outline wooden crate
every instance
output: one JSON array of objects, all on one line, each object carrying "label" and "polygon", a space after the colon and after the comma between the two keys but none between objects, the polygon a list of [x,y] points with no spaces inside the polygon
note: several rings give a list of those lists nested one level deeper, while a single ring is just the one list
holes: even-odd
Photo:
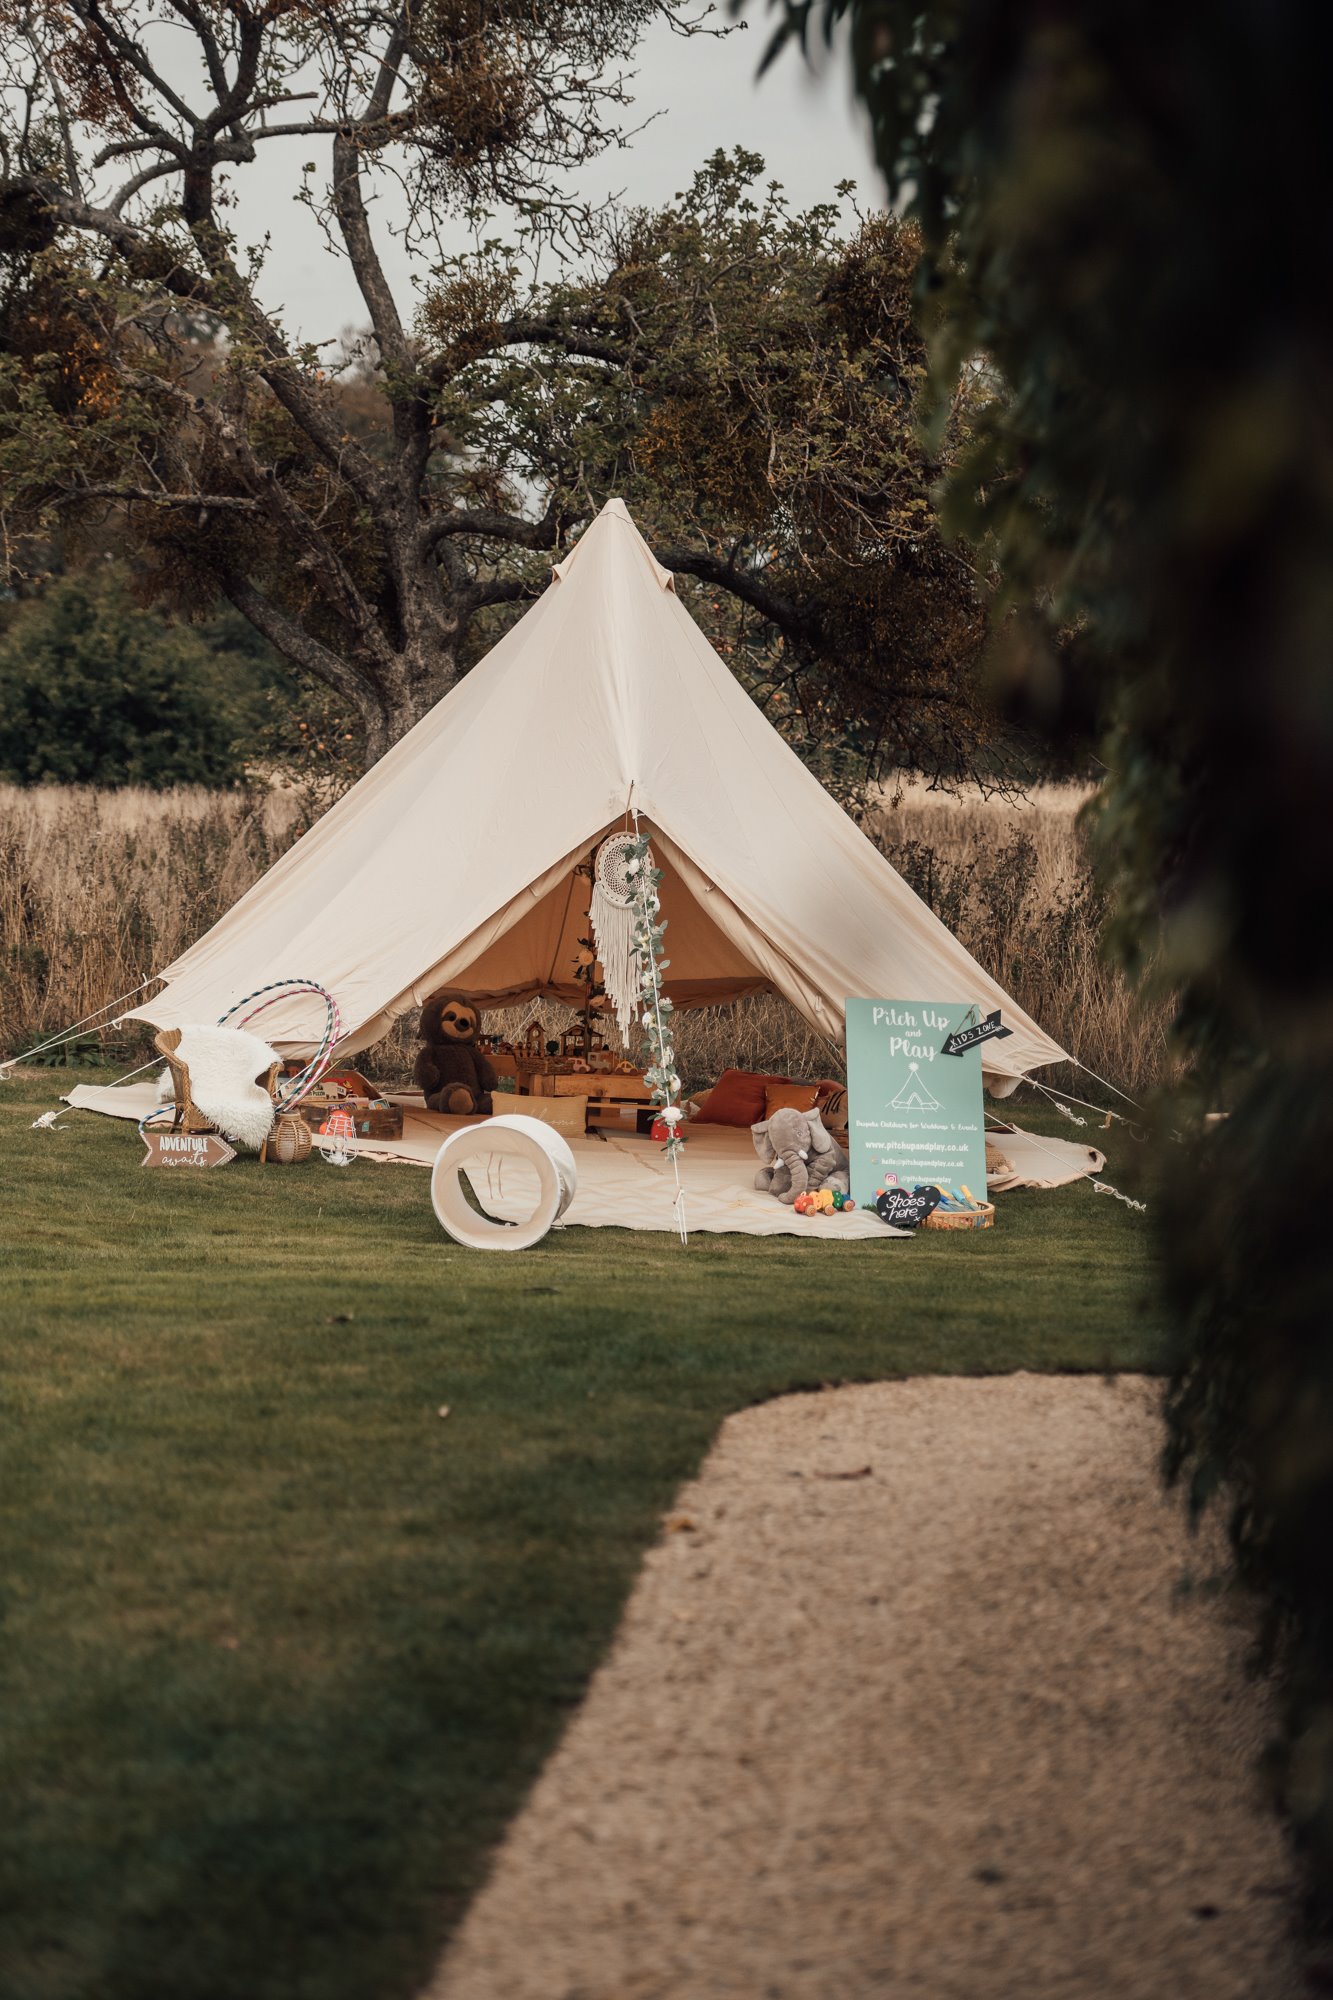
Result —
[{"label": "wooden crate", "polygon": [[[375,1086],[359,1072],[347,1065],[339,1065],[328,1070],[308,1091],[302,1100],[303,1104],[339,1104],[350,1098],[379,1101],[379,1094]],[[305,1065],[299,1057],[286,1060],[283,1069],[284,1079],[298,1075]]]},{"label": "wooden crate", "polygon": [[596,1076],[595,1081],[599,1087],[598,1093],[610,1101],[619,1102],[623,1101],[652,1102],[652,1089],[641,1074],[609,1072]]},{"label": "wooden crate", "polygon": [[382,1099],[344,1098],[334,1103],[304,1099],[295,1109],[316,1135],[333,1111],[346,1112],[351,1119],[356,1137],[401,1138],[403,1130],[403,1116],[401,1108]]},{"label": "wooden crate", "polygon": [[584,1096],[594,1101],[647,1103],[651,1101],[651,1089],[641,1076],[634,1074],[622,1075],[611,1072],[558,1072],[554,1073],[533,1073],[529,1086],[534,1096]]},{"label": "wooden crate", "polygon": [[596,1079],[588,1072],[566,1072],[547,1074],[537,1072],[532,1075],[530,1085],[530,1095],[544,1098],[557,1097],[591,1097],[596,1086]]},{"label": "wooden crate", "polygon": [[589,1130],[616,1131],[631,1135],[647,1130],[656,1109],[652,1104],[641,1099],[589,1098],[586,1122]]}]

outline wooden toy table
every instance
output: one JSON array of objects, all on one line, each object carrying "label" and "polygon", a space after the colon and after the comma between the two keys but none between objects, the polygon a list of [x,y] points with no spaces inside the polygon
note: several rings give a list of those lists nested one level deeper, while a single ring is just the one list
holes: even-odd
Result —
[{"label": "wooden toy table", "polygon": [[[585,1130],[611,1129],[632,1132],[638,1129],[639,1113],[652,1106],[651,1090],[641,1073],[591,1070],[577,1072],[524,1062],[520,1059],[517,1066],[518,1092],[505,1095],[504,1108],[516,1111],[537,1109],[526,1101],[534,1098],[543,1099],[580,1098],[586,1101]],[[495,1108],[500,1109],[502,1100],[497,1095]]]}]

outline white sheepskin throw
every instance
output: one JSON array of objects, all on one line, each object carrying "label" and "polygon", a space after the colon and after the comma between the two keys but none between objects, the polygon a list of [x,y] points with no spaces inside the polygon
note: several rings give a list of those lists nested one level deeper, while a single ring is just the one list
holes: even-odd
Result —
[{"label": "white sheepskin throw", "polygon": [[[208,1024],[182,1027],[176,1057],[189,1071],[191,1095],[198,1110],[228,1138],[256,1152],[270,1135],[274,1121],[274,1107],[262,1080],[278,1057],[258,1036],[243,1031]],[[158,1081],[158,1096],[163,1103],[173,1100],[174,1092],[170,1070],[165,1068]]]}]

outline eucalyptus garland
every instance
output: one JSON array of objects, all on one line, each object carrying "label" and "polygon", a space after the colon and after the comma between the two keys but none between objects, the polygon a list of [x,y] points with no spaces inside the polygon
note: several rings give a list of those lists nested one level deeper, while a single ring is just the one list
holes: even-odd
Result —
[{"label": "eucalyptus garland", "polygon": [[681,1085],[672,1037],[673,1002],[662,993],[662,975],[671,962],[664,955],[664,936],[667,924],[660,914],[659,886],[663,872],[652,865],[649,838],[637,833],[628,853],[626,872],[633,884],[633,944],[636,957],[643,1037],[642,1060],[653,1103],[660,1107],[658,1116],[667,1129],[664,1151],[673,1161],[686,1142],[681,1127],[682,1114],[677,1101]]}]

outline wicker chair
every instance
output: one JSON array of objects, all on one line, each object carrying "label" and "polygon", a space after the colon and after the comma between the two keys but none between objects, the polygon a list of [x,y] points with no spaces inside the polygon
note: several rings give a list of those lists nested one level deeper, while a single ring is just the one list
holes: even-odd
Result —
[{"label": "wicker chair", "polygon": [[[196,1106],[192,1097],[188,1067],[175,1055],[182,1037],[179,1028],[161,1030],[154,1038],[154,1046],[165,1059],[171,1074],[175,1099],[175,1113],[171,1129],[189,1134],[203,1134],[215,1132],[217,1128]],[[281,1064],[275,1063],[268,1068],[266,1075],[255,1080],[262,1083],[271,1099],[276,1099]],[[267,1141],[259,1154],[262,1161],[266,1157],[267,1145]]]}]

